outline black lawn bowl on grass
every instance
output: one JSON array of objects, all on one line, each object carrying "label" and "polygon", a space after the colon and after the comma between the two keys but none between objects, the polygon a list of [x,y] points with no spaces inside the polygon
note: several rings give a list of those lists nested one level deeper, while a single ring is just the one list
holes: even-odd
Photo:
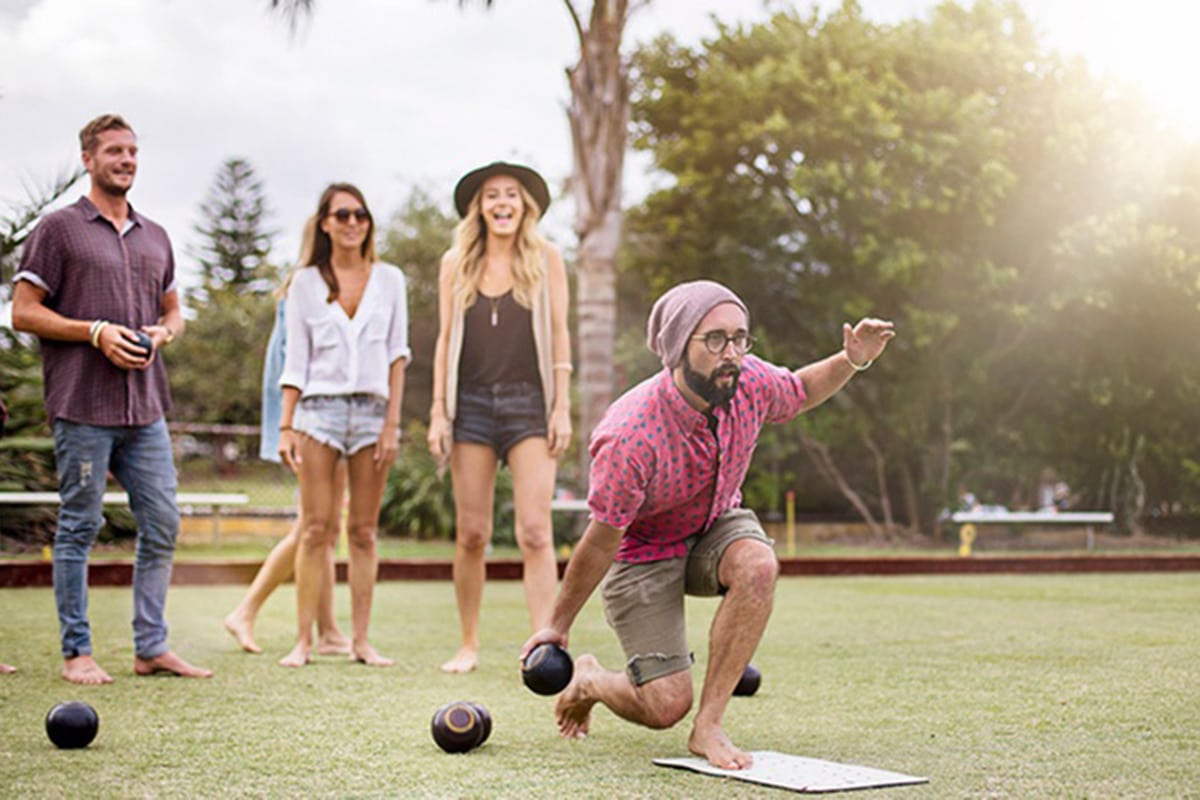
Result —
[{"label": "black lawn bowl on grass", "polygon": [[51,708],[46,717],[45,724],[47,734],[51,741],[60,749],[78,749],[87,747],[94,739],[98,732],[99,720],[97,712],[89,704],[79,701],[69,701],[58,704]]},{"label": "black lawn bowl on grass", "polygon": [[534,692],[541,695],[553,695],[559,693],[569,684],[573,674],[573,662],[568,652],[556,644],[544,643],[534,648],[525,658],[522,665],[522,677],[526,686]]},{"label": "black lawn bowl on grass", "polygon": [[733,696],[752,696],[757,692],[761,684],[762,675],[760,670],[752,664],[748,664],[733,692]]},{"label": "black lawn bowl on grass", "polygon": [[440,707],[431,721],[431,733],[438,746],[447,753],[465,753],[483,744],[490,735],[491,729],[491,716],[481,704],[464,701],[456,701]]}]

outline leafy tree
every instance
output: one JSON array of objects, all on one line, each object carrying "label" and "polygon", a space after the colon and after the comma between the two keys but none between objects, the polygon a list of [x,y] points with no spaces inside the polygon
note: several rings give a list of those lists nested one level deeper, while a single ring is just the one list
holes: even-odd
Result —
[{"label": "leafy tree", "polygon": [[403,416],[405,420],[427,419],[432,397],[432,357],[439,324],[438,299],[438,276],[441,255],[449,247],[457,216],[452,212],[438,207],[427,190],[414,187],[402,206],[391,218],[382,233],[383,241],[379,251],[380,258],[401,267],[407,277],[410,345],[414,356],[406,372]]},{"label": "leafy tree", "polygon": [[[1100,377],[1080,364],[1084,340],[1101,343],[1094,326],[1081,326],[1074,347],[1061,311],[1109,291],[1131,300],[1115,317],[1131,326],[1140,311],[1120,285],[1150,264],[1159,265],[1133,283],[1181,293],[1170,324],[1195,323],[1194,276],[1180,232],[1144,224],[1133,238],[1114,229],[1123,203],[1145,208],[1165,191],[1151,176],[1165,172],[1145,155],[1146,118],[1135,97],[1089,77],[1083,63],[1066,63],[1040,47],[1032,25],[1015,4],[982,0],[969,8],[944,3],[925,21],[872,24],[852,1],[830,14],[786,12],[748,29],[721,28],[719,37],[694,50],[663,38],[637,55],[634,109],[638,146],[647,149],[675,182],[630,214],[630,280],[656,289],[698,274],[728,281],[746,296],[769,359],[802,364],[838,346],[840,323],[871,313],[896,319],[901,335],[866,379],[857,380],[824,411],[796,423],[796,433],[816,468],[872,526],[930,530],[962,478],[1009,484],[1003,502],[1026,503],[1030,479],[1048,464],[1088,480],[1083,460],[1131,476],[1159,441],[1146,425],[1125,424],[1081,394]],[[1121,375],[1119,390],[1141,384],[1161,396],[1163,374],[1134,375],[1129,357],[1102,365],[1105,376]],[[1108,275],[1066,259],[1068,251],[1091,264],[1107,253]],[[1135,338],[1134,351],[1154,340],[1148,332]],[[1117,259],[1110,236],[1124,244]],[[1084,447],[1101,430],[1114,432]],[[1142,414],[1151,407],[1128,397]],[[1174,220],[1187,219],[1176,202]]]},{"label": "leafy tree", "polygon": [[280,283],[279,271],[270,260],[272,233],[263,228],[268,209],[263,185],[249,163],[237,157],[223,162],[205,201],[200,206],[202,221],[193,228],[205,238],[195,250],[204,281],[190,305],[191,316],[184,336],[165,351],[174,402],[173,417],[190,422],[220,424],[257,424],[261,414],[261,365],[274,319],[275,299],[271,291]]},{"label": "leafy tree", "polygon": [[269,292],[275,287],[279,273],[269,262],[273,231],[263,228],[268,214],[263,182],[257,177],[251,163],[239,158],[230,158],[219,167],[208,196],[200,206],[202,221],[192,228],[204,238],[193,254],[200,267],[203,279],[201,295],[226,287],[259,293]]}]

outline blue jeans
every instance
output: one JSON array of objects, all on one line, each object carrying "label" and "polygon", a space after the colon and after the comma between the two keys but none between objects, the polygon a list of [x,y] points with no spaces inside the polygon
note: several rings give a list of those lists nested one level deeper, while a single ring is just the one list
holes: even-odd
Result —
[{"label": "blue jeans", "polygon": [[137,543],[133,583],[133,627],[136,656],[147,660],[168,651],[165,603],[179,527],[179,515],[175,498],[177,482],[168,430],[164,419],[142,427],[94,426],[58,419],[53,428],[61,504],[55,537],[53,577],[64,659],[92,653],[88,616],[87,561],[89,552],[102,523],[102,499],[109,470],[129,494],[130,507],[137,524]]}]

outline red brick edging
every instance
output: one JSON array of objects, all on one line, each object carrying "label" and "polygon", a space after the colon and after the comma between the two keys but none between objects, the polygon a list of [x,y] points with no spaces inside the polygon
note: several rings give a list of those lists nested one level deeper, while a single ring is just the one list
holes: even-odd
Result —
[{"label": "red brick edging", "polygon": [[[1169,555],[1144,555],[1014,556],[992,555],[965,558],[946,556],[839,557],[781,558],[781,573],[786,576],[919,575],[1144,572],[1200,571],[1200,554],[1173,554]],[[249,584],[260,565],[259,561],[209,562],[188,561],[174,564],[172,584],[178,585]],[[451,580],[450,562],[423,560],[387,560],[379,563],[379,580]],[[52,585],[52,562],[43,561],[0,560],[0,587],[47,587]],[[126,586],[131,584],[133,568],[132,561],[98,561],[89,564],[89,584],[93,586]],[[515,559],[487,561],[487,578],[493,580],[515,580],[521,577],[521,562]],[[346,581],[346,564],[338,563],[338,580]],[[559,562],[560,576],[566,563]]]}]

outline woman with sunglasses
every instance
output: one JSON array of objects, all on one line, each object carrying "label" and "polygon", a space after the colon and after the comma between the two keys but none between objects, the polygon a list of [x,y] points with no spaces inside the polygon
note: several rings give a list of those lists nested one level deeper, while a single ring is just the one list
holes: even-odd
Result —
[{"label": "woman with sunglasses", "polygon": [[451,249],[443,256],[439,277],[439,333],[435,348],[433,394],[428,442],[431,452],[441,465],[449,464],[455,497],[456,541],[453,574],[462,640],[457,653],[441,667],[444,672],[463,673],[477,668],[480,648],[479,623],[485,573],[484,554],[492,538],[495,477],[498,466],[506,463],[512,476],[516,539],[522,555],[525,595],[533,631],[547,625],[557,582],[550,507],[555,485],[557,460],[567,449],[572,434],[569,408],[570,344],[567,326],[568,284],[561,252],[542,237],[536,224],[551,200],[543,177],[528,167],[498,162],[468,172],[455,186],[455,206],[461,218]]},{"label": "woman with sunglasses", "polygon": [[[244,651],[255,654],[261,653],[262,649],[254,639],[254,628],[259,611],[278,586],[293,577],[297,548],[303,528],[303,520],[298,516],[286,535],[274,546],[259,569],[239,604],[223,620],[224,627]],[[263,366],[261,427],[259,457],[267,461],[281,463],[278,444],[281,434],[279,428],[282,409],[282,387],[278,384],[284,365],[286,342],[286,297],[294,272],[290,272],[276,292],[277,300],[275,321],[269,338]],[[333,608],[334,581],[333,554],[330,550],[329,580],[320,594],[316,619],[317,635],[316,652],[321,655],[345,654],[350,652],[350,643],[338,627]],[[318,219],[309,216],[302,234],[303,248],[296,263],[303,265],[311,263],[311,248]],[[339,459],[333,489],[336,496],[343,497],[346,480],[345,459]]]},{"label": "woman with sunglasses", "polygon": [[330,554],[335,545],[341,496],[336,477],[338,459],[347,459],[349,507],[347,528],[352,629],[350,659],[374,666],[392,665],[369,642],[368,631],[377,567],[376,538],[379,509],[388,471],[398,452],[404,372],[408,359],[406,280],[396,266],[375,261],[374,223],[362,193],[350,183],[331,184],[320,197],[307,265],[296,272],[287,293],[287,344],[282,378],[283,396],[279,448],[281,457],[299,476],[302,527],[295,568],[299,636],[293,650],[278,663],[295,668],[309,663],[313,650],[313,629],[322,590],[329,582]]}]

